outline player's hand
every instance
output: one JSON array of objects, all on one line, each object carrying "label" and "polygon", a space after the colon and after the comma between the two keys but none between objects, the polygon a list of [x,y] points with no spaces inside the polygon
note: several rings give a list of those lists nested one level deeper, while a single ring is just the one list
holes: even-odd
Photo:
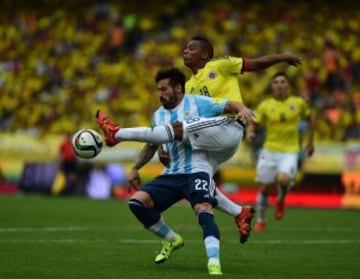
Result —
[{"label": "player's hand", "polygon": [[245,139],[247,143],[251,143],[255,137],[255,132],[253,131],[249,131],[247,130],[245,134]]},{"label": "player's hand", "polygon": [[240,120],[246,124],[251,122],[255,117],[255,115],[253,111],[248,108],[244,105],[242,105],[239,110],[235,117],[235,120]]},{"label": "player's hand", "polygon": [[165,151],[161,145],[160,145],[158,149],[158,157],[160,162],[166,167],[168,167],[170,163],[171,159],[169,156],[169,154]]},{"label": "player's hand", "polygon": [[297,56],[298,55],[289,54],[286,60],[288,64],[293,66],[297,66],[302,64],[301,59],[302,61],[301,57]]},{"label": "player's hand", "polygon": [[305,151],[308,157],[311,157],[313,154],[315,150],[314,151],[314,147],[313,144],[309,143],[305,148]]},{"label": "player's hand", "polygon": [[141,180],[139,172],[137,169],[132,169],[129,175],[128,176],[128,189],[127,187],[128,192],[131,192],[131,190],[133,187],[136,191],[141,185]]}]

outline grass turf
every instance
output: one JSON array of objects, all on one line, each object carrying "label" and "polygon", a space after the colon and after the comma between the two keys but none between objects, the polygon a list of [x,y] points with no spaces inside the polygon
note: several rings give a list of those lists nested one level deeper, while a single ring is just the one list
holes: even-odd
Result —
[{"label": "grass turf", "polygon": [[[161,241],[141,226],[129,210],[125,201],[113,200],[100,201],[78,198],[35,196],[0,196],[0,278],[173,278],[208,278],[206,267],[206,258],[202,240],[202,232],[192,211],[187,204],[177,204],[164,214],[166,222],[185,238],[185,246],[174,254],[165,264],[159,265],[154,264],[154,258],[161,248]],[[283,220],[275,221],[273,217],[273,208],[268,211],[268,226],[266,231],[262,233],[253,232],[248,242],[242,246],[239,242],[239,237],[233,219],[216,210],[216,219],[221,231],[221,260],[225,278],[342,278],[360,278],[360,224],[358,211],[288,208]]]}]

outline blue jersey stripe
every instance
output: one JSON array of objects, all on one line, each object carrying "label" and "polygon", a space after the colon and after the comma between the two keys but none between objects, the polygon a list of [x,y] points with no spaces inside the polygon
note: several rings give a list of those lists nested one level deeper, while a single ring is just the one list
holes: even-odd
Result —
[{"label": "blue jersey stripe", "polygon": [[[179,171],[179,169],[180,159],[178,146],[175,141],[175,144],[172,145],[173,158],[174,164],[172,170],[173,173],[178,173]],[[175,111],[171,111],[171,116],[170,118],[171,122],[176,122],[178,119],[177,112]]]},{"label": "blue jersey stripe", "polygon": [[[192,154],[191,147],[186,146],[185,151],[185,171],[186,173],[191,171],[192,167]],[[184,103],[184,112],[190,111],[191,109],[190,100],[187,98],[185,98]],[[184,120],[188,120],[189,116],[184,115]]]},{"label": "blue jersey stripe", "polygon": [[[165,109],[162,107],[155,112],[153,119],[153,125],[156,126],[171,122],[182,121],[186,121],[200,117],[210,117],[218,115],[223,112],[225,102],[215,102],[210,98],[194,95],[186,95],[182,101],[176,108],[169,110]],[[164,170],[163,174],[190,173],[209,170],[205,164],[200,163],[204,161],[205,155],[202,153],[193,154],[191,146],[185,142],[175,141],[163,145],[171,158],[170,166]]]}]

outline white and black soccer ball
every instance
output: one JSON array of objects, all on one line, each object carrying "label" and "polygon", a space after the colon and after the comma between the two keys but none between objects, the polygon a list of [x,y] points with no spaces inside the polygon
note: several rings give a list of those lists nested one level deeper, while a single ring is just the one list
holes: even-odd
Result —
[{"label": "white and black soccer ball", "polygon": [[103,144],[103,142],[99,134],[99,133],[94,130],[90,129],[81,129],[75,133],[72,138],[72,145],[75,152],[78,157],[85,159],[90,159],[95,157],[101,152]]}]

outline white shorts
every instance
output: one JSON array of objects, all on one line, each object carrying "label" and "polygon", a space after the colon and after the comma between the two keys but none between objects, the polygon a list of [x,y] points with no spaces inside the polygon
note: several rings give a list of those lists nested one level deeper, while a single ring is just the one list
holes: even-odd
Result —
[{"label": "white shorts", "polygon": [[244,126],[232,118],[226,117],[214,117],[212,118],[196,118],[184,123],[185,141],[188,141],[191,145],[193,150],[203,150],[207,152],[212,162],[216,164],[220,164],[230,159],[234,155],[243,139],[244,131]]},{"label": "white shorts", "polygon": [[261,150],[257,164],[257,175],[255,181],[266,184],[270,184],[276,182],[276,177],[279,172],[286,173],[290,176],[292,180],[294,179],[297,171],[298,153],[286,152],[272,152],[264,149]]}]

